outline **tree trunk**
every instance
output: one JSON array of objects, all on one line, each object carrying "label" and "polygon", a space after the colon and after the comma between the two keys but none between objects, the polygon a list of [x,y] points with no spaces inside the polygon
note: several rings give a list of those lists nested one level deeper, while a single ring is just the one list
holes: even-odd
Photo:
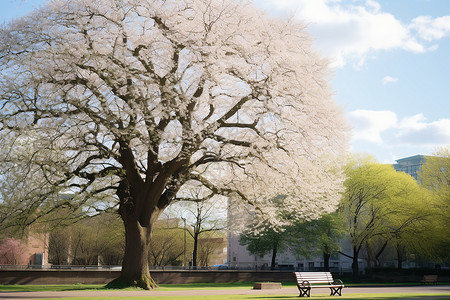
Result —
[{"label": "tree trunk", "polygon": [[184,166],[189,160],[176,161],[153,181],[146,182],[142,179],[137,171],[133,153],[126,143],[120,143],[120,147],[121,157],[120,162],[126,171],[127,176],[121,180],[117,188],[116,193],[120,201],[118,212],[122,219],[125,229],[125,250],[120,277],[109,283],[106,287],[125,287],[130,286],[139,287],[145,289],[151,289],[157,287],[157,285],[150,275],[149,268],[149,255],[152,232],[153,225],[164,210],[170,203],[170,201],[176,194],[180,185],[168,189],[166,185],[169,179],[177,168]]},{"label": "tree trunk", "polygon": [[273,247],[272,257],[271,262],[271,270],[275,270],[275,264],[276,260],[277,250],[278,245],[276,243]]},{"label": "tree trunk", "polygon": [[352,266],[353,278],[354,280],[358,279],[359,275],[359,269],[358,258],[359,252],[356,247],[353,247],[353,251]]},{"label": "tree trunk", "polygon": [[125,251],[122,266],[121,276],[107,285],[111,288],[133,286],[145,289],[151,289],[157,287],[157,285],[150,275],[149,268],[149,258],[150,242],[152,231],[152,225],[144,227],[136,220],[130,219],[123,219],[125,227]]},{"label": "tree trunk", "polygon": [[367,270],[366,268],[367,274],[372,274],[372,270],[374,265],[375,265],[375,260],[374,247],[369,244],[369,242],[366,242],[365,244],[367,260]]},{"label": "tree trunk", "polygon": [[325,272],[329,272],[330,271],[329,264],[330,257],[331,255],[329,253],[323,252],[324,266],[324,270]]},{"label": "tree trunk", "polygon": [[379,251],[376,256],[376,267],[380,267],[380,263],[379,258],[386,248],[386,247],[388,244],[388,240],[386,240],[383,245]]},{"label": "tree trunk", "polygon": [[194,233],[194,241],[193,250],[192,265],[195,270],[197,266],[197,262],[198,244],[198,233]]},{"label": "tree trunk", "polygon": [[150,275],[149,268],[149,254],[153,223],[156,221],[159,215],[159,211],[155,208],[144,211],[144,213],[136,211],[133,199],[129,195],[125,184],[118,188],[122,191],[119,212],[124,224],[125,232],[125,250],[120,277],[109,283],[106,287],[116,288],[127,287],[131,286],[138,287],[145,289],[151,289],[157,287],[157,285]]},{"label": "tree trunk", "polygon": [[402,271],[403,267],[403,247],[401,245],[397,244],[396,248],[398,263],[397,267],[398,271]]}]

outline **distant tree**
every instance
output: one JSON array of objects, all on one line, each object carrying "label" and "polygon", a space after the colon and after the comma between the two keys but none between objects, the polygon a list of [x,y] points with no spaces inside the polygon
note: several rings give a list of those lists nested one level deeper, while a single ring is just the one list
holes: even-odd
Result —
[{"label": "distant tree", "polygon": [[227,247],[225,240],[219,232],[210,232],[209,234],[205,234],[199,241],[198,254],[198,266],[206,267],[210,266],[212,261],[217,258],[217,253],[222,252],[222,248]]},{"label": "distant tree", "polygon": [[153,246],[150,250],[149,255],[149,262],[151,266],[181,266],[183,263],[184,254],[186,249],[192,249],[192,243],[186,241],[186,246],[184,243],[184,228],[179,227],[178,224],[174,225],[175,224],[167,224],[162,221],[156,224],[152,239],[153,239]]},{"label": "distant tree", "polygon": [[421,172],[419,178],[423,185],[432,192],[432,194],[435,210],[432,220],[432,225],[429,229],[430,236],[427,237],[428,245],[434,245],[426,250],[427,254],[433,258],[445,262],[450,262],[450,233],[450,202],[450,147],[445,147],[436,151],[433,156],[427,156]]},{"label": "distant tree", "polygon": [[71,264],[76,265],[97,265],[99,262],[99,256],[98,256],[100,248],[98,238],[99,237],[97,229],[89,224],[91,222],[83,222],[77,224],[71,228],[71,249],[70,247]]},{"label": "distant tree", "polygon": [[[435,153],[434,156],[427,156],[424,165],[422,166],[422,170],[419,174],[419,178],[422,184],[429,189],[435,192],[437,197],[444,199],[450,199],[450,147],[445,147],[447,148],[442,148]],[[448,203],[447,208],[443,212],[448,213]]]},{"label": "distant tree", "polygon": [[274,270],[276,266],[276,258],[278,253],[288,248],[286,243],[288,236],[286,229],[290,223],[285,221],[291,218],[295,218],[296,211],[291,211],[289,207],[284,207],[284,200],[287,195],[278,195],[269,200],[270,205],[276,207],[275,213],[270,216],[281,221],[275,224],[271,221],[268,216],[251,215],[247,226],[240,234],[239,244],[246,246],[248,251],[253,254],[261,256],[271,253],[271,270]]},{"label": "distant tree", "polygon": [[286,230],[287,236],[287,243],[292,251],[305,257],[310,258],[311,256],[322,255],[324,262],[324,270],[329,272],[329,262],[331,255],[338,254],[341,249],[340,246],[340,242],[343,237],[345,232],[344,227],[344,221],[341,215],[337,213],[333,213],[327,214],[316,220],[304,221],[288,227]]},{"label": "distant tree", "polygon": [[179,202],[178,206],[182,207],[184,214],[184,218],[188,225],[186,229],[188,234],[193,240],[192,265],[194,268],[198,265],[197,261],[199,248],[199,240],[204,234],[217,232],[226,228],[226,218],[227,202],[224,197],[218,197],[213,194],[208,193],[204,194],[200,188],[193,188],[186,192],[184,198],[177,198],[184,201]]},{"label": "distant tree", "polygon": [[94,217],[86,219],[71,226],[70,229],[70,255],[72,264],[91,265],[96,265],[99,263],[103,263],[116,265],[120,263],[120,259],[123,255],[124,247],[124,239],[123,228],[117,215],[113,214],[103,213]]},{"label": "distant tree", "polygon": [[270,269],[273,270],[276,268],[276,258],[278,253],[286,248],[286,233],[281,229],[275,230],[277,229],[270,225],[265,226],[262,224],[258,224],[257,227],[252,227],[244,232],[240,236],[240,244],[246,246],[249,252],[256,255],[263,256],[269,253],[271,254],[271,262]]},{"label": "distant tree", "polygon": [[378,235],[380,236],[373,237],[369,239],[365,242],[364,248],[365,252],[362,256],[364,255],[365,260],[366,260],[368,265],[367,272],[370,273],[373,268],[380,267],[380,259],[387,248],[389,244],[392,240],[388,236],[382,235]]},{"label": "distant tree", "polygon": [[397,257],[397,267],[400,271],[403,267],[403,262],[406,258],[408,254],[420,255],[428,251],[427,243],[427,238],[430,234],[432,225],[436,210],[434,206],[435,202],[428,191],[419,185],[415,182],[408,184],[405,182],[404,189],[398,198],[393,201],[395,205],[391,210],[392,213],[386,223],[390,231],[389,237],[389,242],[395,246]]},{"label": "distant tree", "polygon": [[103,213],[98,216],[100,220],[98,225],[99,231],[100,249],[100,253],[98,254],[100,258],[100,262],[105,265],[121,265],[125,249],[125,235],[123,225],[120,218],[117,214],[107,213]]},{"label": "distant tree", "polygon": [[[286,193],[286,207],[308,216],[336,209],[343,177],[329,172],[330,162],[338,164],[348,141],[348,129],[341,110],[333,102],[327,61],[320,58],[312,49],[312,40],[302,24],[267,16],[245,0],[151,0],[147,1],[125,0],[53,0],[25,17],[11,22],[0,28],[0,136],[3,146],[0,151],[0,170],[10,186],[2,185],[1,219],[23,227],[40,220],[42,215],[62,207],[78,209],[78,213],[117,209],[125,226],[125,251],[121,276],[113,283],[138,286],[148,289],[156,286],[149,273],[148,264],[153,224],[184,188],[193,181],[203,185],[212,193],[230,196],[255,206],[258,214],[274,214],[267,201],[279,193]],[[75,196],[67,200],[59,196],[69,189]]]},{"label": "distant tree", "polygon": [[49,262],[56,265],[73,264],[89,265],[101,263],[107,265],[119,265],[123,256],[124,246],[124,238],[123,227],[117,214],[102,213],[91,218],[85,219],[77,223],[69,225],[67,224],[60,225],[51,230],[49,237]]},{"label": "distant tree", "polygon": [[26,245],[21,241],[17,239],[11,238],[7,238],[0,241],[0,264],[15,265],[24,265],[28,264],[29,254],[28,256]]},{"label": "distant tree", "polygon": [[340,209],[346,221],[346,226],[353,251],[352,255],[341,253],[353,259],[352,267],[354,277],[358,276],[359,272],[358,260],[362,249],[375,239],[381,237],[385,240],[392,240],[392,236],[400,236],[426,220],[429,215],[427,198],[423,196],[417,183],[410,175],[402,172],[396,172],[392,166],[365,162],[351,161],[346,169],[347,179],[345,183],[346,191]]},{"label": "distant tree", "polygon": [[69,254],[70,240],[71,242],[70,235],[70,230],[66,227],[64,228],[59,228],[55,229],[49,234],[48,251],[49,259],[48,257],[48,262],[54,265],[67,265],[69,262]]}]

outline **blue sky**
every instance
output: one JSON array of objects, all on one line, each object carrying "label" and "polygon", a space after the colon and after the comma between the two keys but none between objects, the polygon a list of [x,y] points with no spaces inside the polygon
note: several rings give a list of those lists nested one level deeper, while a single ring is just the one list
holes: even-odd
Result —
[{"label": "blue sky", "polygon": [[353,128],[352,151],[371,153],[382,163],[393,163],[396,159],[419,154],[432,154],[438,147],[450,146],[450,0],[353,0],[255,0],[256,4],[273,14],[291,16],[307,24],[309,32],[313,35],[317,49],[333,60],[332,64],[335,76],[332,82],[336,94],[335,98],[343,107]]},{"label": "blue sky", "polygon": [[[418,154],[431,154],[439,147],[450,146],[450,0],[254,0],[256,5],[274,15],[287,17],[292,16],[308,25],[308,31],[314,36],[316,49],[331,59],[331,65],[334,71],[333,87],[336,101],[343,107],[353,128],[352,151],[372,154],[382,163],[393,163],[397,159]],[[42,4],[46,0],[0,0],[2,8],[0,12],[0,23],[28,13],[35,6]]]}]

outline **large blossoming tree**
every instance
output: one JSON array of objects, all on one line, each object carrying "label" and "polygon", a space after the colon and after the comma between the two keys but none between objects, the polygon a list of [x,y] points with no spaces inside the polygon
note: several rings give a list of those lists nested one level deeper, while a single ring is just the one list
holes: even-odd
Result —
[{"label": "large blossoming tree", "polygon": [[153,224],[164,210],[179,197],[185,199],[186,190],[202,188],[204,200],[215,194],[232,196],[254,206],[257,212],[276,222],[277,213],[268,200],[280,194],[285,195],[283,209],[297,212],[296,217],[313,218],[322,212],[334,210],[343,178],[339,172],[339,160],[347,140],[347,129],[340,110],[332,100],[326,61],[318,57],[311,48],[311,39],[301,24],[268,17],[246,1],[214,0],[53,0],[31,14],[0,28],[0,77],[2,202],[0,206],[2,218],[23,225],[58,217],[57,208],[71,209],[79,214],[117,208],[125,226],[126,246],[122,272],[118,282],[149,288],[155,286],[149,274],[148,259]]}]

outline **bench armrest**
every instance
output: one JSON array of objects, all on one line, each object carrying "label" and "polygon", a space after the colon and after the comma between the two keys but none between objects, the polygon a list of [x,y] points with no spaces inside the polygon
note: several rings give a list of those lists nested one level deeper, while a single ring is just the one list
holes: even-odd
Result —
[{"label": "bench armrest", "polygon": [[339,279],[334,279],[333,284],[336,285],[340,285],[344,286],[343,282]]},{"label": "bench armrest", "polygon": [[298,286],[305,287],[311,287],[311,283],[310,285],[309,281],[305,280],[303,281],[298,283]]}]

